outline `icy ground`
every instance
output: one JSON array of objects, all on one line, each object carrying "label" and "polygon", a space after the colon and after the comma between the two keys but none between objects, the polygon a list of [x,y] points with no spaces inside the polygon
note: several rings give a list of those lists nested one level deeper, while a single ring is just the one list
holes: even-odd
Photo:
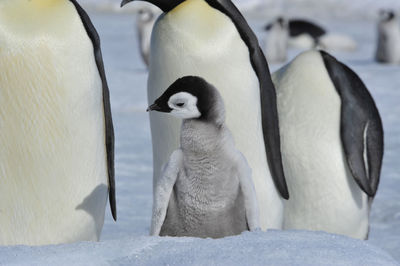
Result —
[{"label": "icy ground", "polygon": [[[385,154],[380,186],[372,208],[370,238],[367,242],[318,233],[272,231],[265,233],[246,233],[241,236],[218,240],[210,240],[155,238],[146,237],[149,229],[152,199],[152,165],[150,132],[148,118],[145,111],[147,106],[146,86],[147,72],[139,57],[134,26],[134,17],[130,14],[89,13],[102,38],[103,54],[110,87],[116,137],[116,173],[118,212],[118,222],[114,223],[107,208],[101,243],[86,243],[38,248],[24,247],[0,247],[0,264],[31,264],[42,265],[79,264],[83,265],[116,264],[137,264],[142,265],[167,264],[178,265],[224,263],[228,264],[321,265],[390,265],[395,263],[374,245],[388,251],[396,260],[400,261],[400,162],[400,66],[387,66],[374,63],[373,58],[375,27],[371,21],[321,21],[327,28],[352,35],[360,45],[359,50],[354,53],[333,53],[336,57],[349,65],[360,75],[373,95],[382,116],[385,130]],[[262,40],[261,27],[264,21],[250,19],[251,24]],[[291,57],[295,56],[298,51],[291,51]],[[271,65],[271,71],[279,66]]]},{"label": "icy ground", "polygon": [[317,232],[288,232],[272,231],[267,233],[261,232],[252,233],[246,232],[239,236],[225,238],[216,240],[208,239],[157,237],[148,237],[144,236],[122,240],[103,241],[99,243],[82,243],[71,245],[64,245],[34,248],[28,247],[12,247],[0,249],[0,265],[4,256],[8,264],[29,265],[134,265],[261,265],[298,266],[310,265],[383,266],[399,265],[387,253],[359,240]]}]

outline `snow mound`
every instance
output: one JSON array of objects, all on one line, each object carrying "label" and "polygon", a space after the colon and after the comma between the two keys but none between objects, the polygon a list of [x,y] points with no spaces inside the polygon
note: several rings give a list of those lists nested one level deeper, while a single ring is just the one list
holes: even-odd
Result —
[{"label": "snow mound", "polygon": [[95,243],[91,242],[55,246],[33,247],[22,246],[16,247],[0,247],[0,264],[37,265],[161,265],[364,265],[399,265],[385,252],[363,241],[321,232],[291,231],[281,231],[274,230],[266,232],[246,232],[239,236],[230,237],[215,240],[211,239],[183,238],[159,237],[141,237],[122,240],[115,240]]}]

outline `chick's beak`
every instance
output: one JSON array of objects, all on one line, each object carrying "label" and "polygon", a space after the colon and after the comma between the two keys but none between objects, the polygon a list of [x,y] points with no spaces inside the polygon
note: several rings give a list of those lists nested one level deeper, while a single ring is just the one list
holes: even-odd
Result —
[{"label": "chick's beak", "polygon": [[147,108],[146,112],[147,110],[147,112],[152,111],[159,111],[162,109],[155,103],[151,105]]}]

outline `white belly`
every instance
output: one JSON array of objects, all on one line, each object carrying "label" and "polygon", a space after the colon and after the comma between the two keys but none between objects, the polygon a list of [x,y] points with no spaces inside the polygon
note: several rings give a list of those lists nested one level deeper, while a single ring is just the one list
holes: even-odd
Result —
[{"label": "white belly", "polygon": [[[196,75],[204,78],[218,89],[224,100],[226,108],[226,123],[233,135],[238,149],[245,155],[253,171],[253,178],[259,203],[262,228],[281,228],[282,218],[282,203],[273,183],[268,167],[263,138],[260,115],[260,106],[259,83],[250,63],[248,48],[242,40],[230,19],[218,11],[211,8],[201,0],[188,0],[157,22],[153,31],[150,69],[148,87],[148,99],[150,104],[163,93],[165,89],[177,79],[186,75]],[[152,132],[154,163],[154,179],[158,178],[162,164],[166,163],[172,151],[179,147],[180,121],[167,115],[154,112],[150,114]]]},{"label": "white belly", "polygon": [[277,89],[279,116],[284,169],[291,198],[285,203],[284,224],[284,229],[297,229],[320,230],[364,239],[368,231],[368,199],[355,182],[347,166],[340,137],[340,113],[341,100],[329,77],[319,52],[315,51],[310,51],[299,56],[288,66],[274,73],[273,80]]},{"label": "white belly", "polygon": [[[68,1],[59,1],[55,4],[51,3],[51,10],[47,12],[45,0],[39,5],[37,1],[7,0],[0,3],[0,177],[0,245],[24,244],[29,245],[51,244],[98,239],[103,225],[107,193],[106,153],[104,142],[104,119],[101,82],[93,55],[93,48],[74,6]],[[24,17],[20,22],[23,27],[11,18],[11,11],[20,10],[14,15]],[[20,7],[12,9],[14,3]]]}]

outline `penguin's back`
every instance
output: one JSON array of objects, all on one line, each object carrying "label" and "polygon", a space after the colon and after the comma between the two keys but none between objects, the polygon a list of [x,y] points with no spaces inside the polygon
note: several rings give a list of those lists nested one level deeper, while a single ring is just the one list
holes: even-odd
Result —
[{"label": "penguin's back", "polygon": [[341,99],[330,78],[319,51],[309,51],[300,55],[286,66],[273,74],[273,80],[277,90],[278,106],[282,145],[282,154],[285,173],[291,197],[285,204],[284,229],[295,229],[321,230],[360,238],[364,238],[368,230],[368,214],[369,210],[368,197],[357,185],[347,165],[340,136],[341,110]]}]

